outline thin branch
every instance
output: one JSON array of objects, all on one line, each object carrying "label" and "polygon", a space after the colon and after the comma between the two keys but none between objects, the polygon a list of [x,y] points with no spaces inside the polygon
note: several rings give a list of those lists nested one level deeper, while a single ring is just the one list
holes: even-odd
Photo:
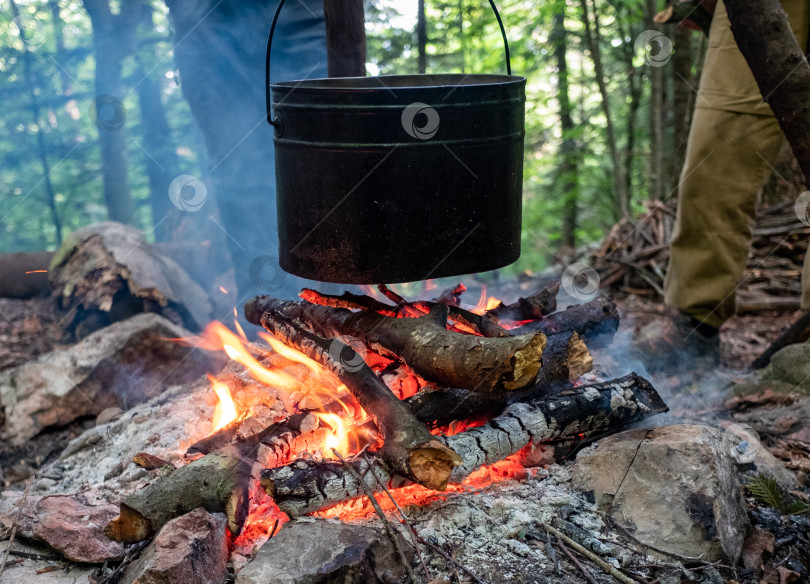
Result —
[{"label": "thin branch", "polygon": [[543,526],[560,540],[579,553],[594,562],[603,570],[615,578],[626,584],[634,584],[638,582],[645,584],[643,581],[630,577],[619,571],[596,554],[587,549],[555,528],[543,522]]},{"label": "thin branch", "polygon": [[371,490],[365,483],[360,474],[345,459],[334,447],[332,451],[338,458],[342,464],[347,470],[363,488],[365,494],[383,523],[385,531],[396,551],[400,561],[405,569],[408,577],[411,582],[417,584],[418,580],[398,540],[394,529],[385,515]]}]

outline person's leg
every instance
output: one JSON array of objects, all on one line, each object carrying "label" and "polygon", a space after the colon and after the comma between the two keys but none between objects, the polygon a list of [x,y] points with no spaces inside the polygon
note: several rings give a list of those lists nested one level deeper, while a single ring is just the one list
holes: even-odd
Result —
[{"label": "person's leg", "polygon": [[[782,135],[774,118],[699,108],[695,111],[680,185],[676,226],[671,245],[671,256],[665,284],[665,302],[697,320],[717,328],[735,312],[735,292],[748,259],[758,192],[770,172],[770,164],[777,154],[782,141]],[[733,127],[745,132],[736,136]]]},{"label": "person's leg", "polygon": [[[758,194],[770,171],[783,137],[769,106],[764,102],[754,79],[733,38],[724,5],[719,1],[712,23],[707,54],[679,188],[678,218],[671,246],[671,257],[665,285],[665,302],[687,315],[712,327],[718,327],[735,312],[735,293],[748,257]],[[798,35],[806,42],[808,8],[805,0],[785,0],[783,4]]]}]

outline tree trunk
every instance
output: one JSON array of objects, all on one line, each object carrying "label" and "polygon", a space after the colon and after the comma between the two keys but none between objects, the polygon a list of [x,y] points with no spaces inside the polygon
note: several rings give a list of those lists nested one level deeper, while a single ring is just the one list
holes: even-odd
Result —
[{"label": "tree trunk", "polygon": [[107,0],[83,0],[84,6],[91,18],[93,32],[95,65],[95,108],[101,154],[103,191],[110,220],[132,224],[134,219],[134,207],[130,192],[128,174],[128,156],[125,127],[125,113],[122,102],[121,71],[123,59],[132,52],[134,35],[141,5],[134,0],[122,0],[119,14],[113,14]]},{"label": "tree trunk", "polygon": [[692,38],[693,32],[678,26],[671,26],[674,51],[672,59],[673,111],[673,152],[669,175],[669,182],[674,185],[678,184],[680,174],[685,158],[687,140],[690,126],[692,105],[692,81]]},{"label": "tree trunk", "polygon": [[61,220],[56,205],[55,194],[50,175],[51,170],[47,155],[47,149],[42,125],[46,121],[42,119],[39,102],[37,98],[37,89],[31,66],[31,57],[26,38],[26,34],[21,23],[19,8],[15,0],[11,0],[10,3],[14,16],[20,24],[19,29],[19,34],[22,47],[23,59],[23,67],[25,82],[31,105],[31,111],[36,127],[37,152],[42,168],[46,199],[56,234],[57,245],[61,246],[62,240],[62,229]]},{"label": "tree trunk", "polygon": [[326,29],[328,64],[328,77],[365,77],[366,45],[364,8],[362,0],[324,0],[324,10],[326,22]]},{"label": "tree trunk", "polygon": [[589,15],[588,0],[579,0],[582,12],[582,19],[585,29],[585,39],[594,64],[594,69],[601,98],[601,107],[606,119],[606,134],[609,152],[613,166],[614,206],[614,212],[617,218],[629,217],[629,194],[627,190],[621,161],[615,133],[615,128],[610,106],[608,91],[605,80],[605,74],[601,58],[598,14],[594,11],[593,27]]},{"label": "tree trunk", "polygon": [[152,212],[152,218],[156,241],[169,241],[174,228],[179,221],[179,212],[171,203],[168,195],[170,182],[178,175],[178,161],[171,138],[171,129],[168,122],[162,99],[160,82],[153,80],[139,63],[138,70],[139,83],[136,88],[139,102],[143,137],[143,144],[146,158],[145,162],[150,189],[149,199]]},{"label": "tree trunk", "polygon": [[418,71],[421,75],[426,73],[427,59],[426,53],[427,37],[427,28],[425,6],[425,0],[418,0],[417,15],[417,24],[416,31],[418,51]]},{"label": "tree trunk", "polygon": [[560,3],[559,11],[554,14],[551,36],[551,40],[554,50],[557,67],[557,92],[562,139],[561,152],[562,159],[559,170],[560,178],[560,184],[564,198],[562,234],[562,245],[572,249],[576,247],[576,233],[578,217],[578,192],[576,144],[572,135],[574,124],[572,118],[572,107],[569,95],[568,69],[566,60],[567,42],[568,36],[565,27],[565,3]]},{"label": "tree trunk", "polygon": [[[649,168],[650,184],[649,199],[654,201],[663,199],[664,195],[664,131],[663,127],[664,81],[663,68],[657,63],[648,66],[650,75],[650,96],[649,115],[650,137],[650,163]],[[651,20],[657,11],[656,0],[647,0],[645,13],[646,29],[660,32],[658,26]]]},{"label": "tree trunk", "polygon": [[789,141],[807,181],[810,177],[810,104],[807,97],[810,93],[810,66],[792,30],[788,19],[778,0],[726,0],[726,7],[733,34],[757,82],[764,100],[770,105],[782,130]]}]

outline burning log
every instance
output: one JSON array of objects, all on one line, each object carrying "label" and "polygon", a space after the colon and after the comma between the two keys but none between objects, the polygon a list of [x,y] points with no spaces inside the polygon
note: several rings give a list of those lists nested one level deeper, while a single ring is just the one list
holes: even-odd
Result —
[{"label": "burning log", "polygon": [[426,379],[452,387],[471,388],[483,392],[492,392],[501,389],[512,390],[524,387],[533,382],[540,368],[542,355],[546,344],[546,335],[536,331],[505,338],[485,338],[448,331],[446,325],[449,311],[446,305],[436,304],[427,315],[416,318],[394,318],[369,311],[353,312],[349,310],[296,302],[277,300],[264,295],[247,302],[244,313],[250,322],[260,325],[262,314],[268,311],[275,311],[289,319],[301,321],[319,335],[325,337],[353,336],[359,339],[370,348],[387,356],[403,359],[418,374]]},{"label": "burning log", "polygon": [[328,340],[317,336],[297,326],[279,313],[267,311],[262,315],[261,322],[266,329],[282,341],[297,349],[329,370],[346,386],[367,414],[371,417],[384,438],[384,445],[381,451],[381,457],[395,472],[431,489],[444,490],[453,468],[461,463],[461,458],[438,438],[429,433],[423,424],[412,415],[406,405],[402,403],[360,358],[357,363],[350,357],[345,363],[340,357],[350,351],[355,358],[353,349],[337,340]]},{"label": "burning log", "polygon": [[[528,444],[614,431],[627,424],[668,409],[649,382],[634,373],[616,380],[583,386],[529,401],[511,404],[503,413],[486,424],[446,438],[446,445],[462,455],[463,463],[454,468],[450,481],[457,484],[480,466],[492,464],[517,452]],[[289,465],[262,470],[260,483],[282,510],[293,518],[354,498],[363,493],[363,488],[340,463],[299,460]],[[351,463],[372,491],[379,491],[377,480],[369,469],[385,484],[393,488],[404,486],[409,482],[394,472],[378,457],[373,457],[370,465],[363,460],[356,460]]]},{"label": "burning log", "polygon": [[438,301],[434,302],[420,301],[409,303],[397,296],[389,289],[381,285],[380,289],[391,299],[398,303],[394,306],[389,305],[368,296],[345,292],[340,296],[324,294],[311,289],[304,288],[300,294],[301,298],[311,303],[335,308],[358,309],[369,310],[385,316],[397,316],[402,312],[413,310],[425,315],[429,313],[437,304],[443,304],[447,306],[448,318],[467,327],[485,337],[493,338],[510,336],[509,332],[492,319],[479,315],[453,304]]},{"label": "burning log", "polygon": [[555,311],[557,307],[556,297],[560,287],[560,281],[552,281],[542,289],[527,297],[521,299],[510,305],[501,304],[485,313],[485,317],[500,320],[511,320],[515,321],[528,320],[539,320]]},{"label": "burning log", "polygon": [[540,331],[548,336],[566,331],[575,332],[591,347],[601,346],[611,339],[619,325],[619,316],[617,306],[611,297],[600,296],[585,304],[572,306],[564,310],[546,316],[541,320],[531,322],[510,331],[513,334],[525,334]]},{"label": "burning log", "polygon": [[173,471],[145,487],[129,495],[121,502],[119,515],[107,524],[103,532],[113,540],[126,543],[142,541],[155,533],[170,520],[200,507],[210,512],[223,512],[227,516],[229,529],[235,536],[240,533],[248,512],[249,479],[253,463],[234,446],[207,455]]}]

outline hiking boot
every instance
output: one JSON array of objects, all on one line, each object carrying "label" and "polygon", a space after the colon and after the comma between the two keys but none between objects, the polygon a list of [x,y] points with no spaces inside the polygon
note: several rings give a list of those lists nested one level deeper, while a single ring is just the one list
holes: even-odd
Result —
[{"label": "hiking boot", "polygon": [[695,372],[701,370],[713,369],[720,364],[720,341],[719,330],[687,315],[679,314],[663,323],[652,323],[641,330],[630,351],[631,355],[643,363],[650,373],[658,373]]}]

